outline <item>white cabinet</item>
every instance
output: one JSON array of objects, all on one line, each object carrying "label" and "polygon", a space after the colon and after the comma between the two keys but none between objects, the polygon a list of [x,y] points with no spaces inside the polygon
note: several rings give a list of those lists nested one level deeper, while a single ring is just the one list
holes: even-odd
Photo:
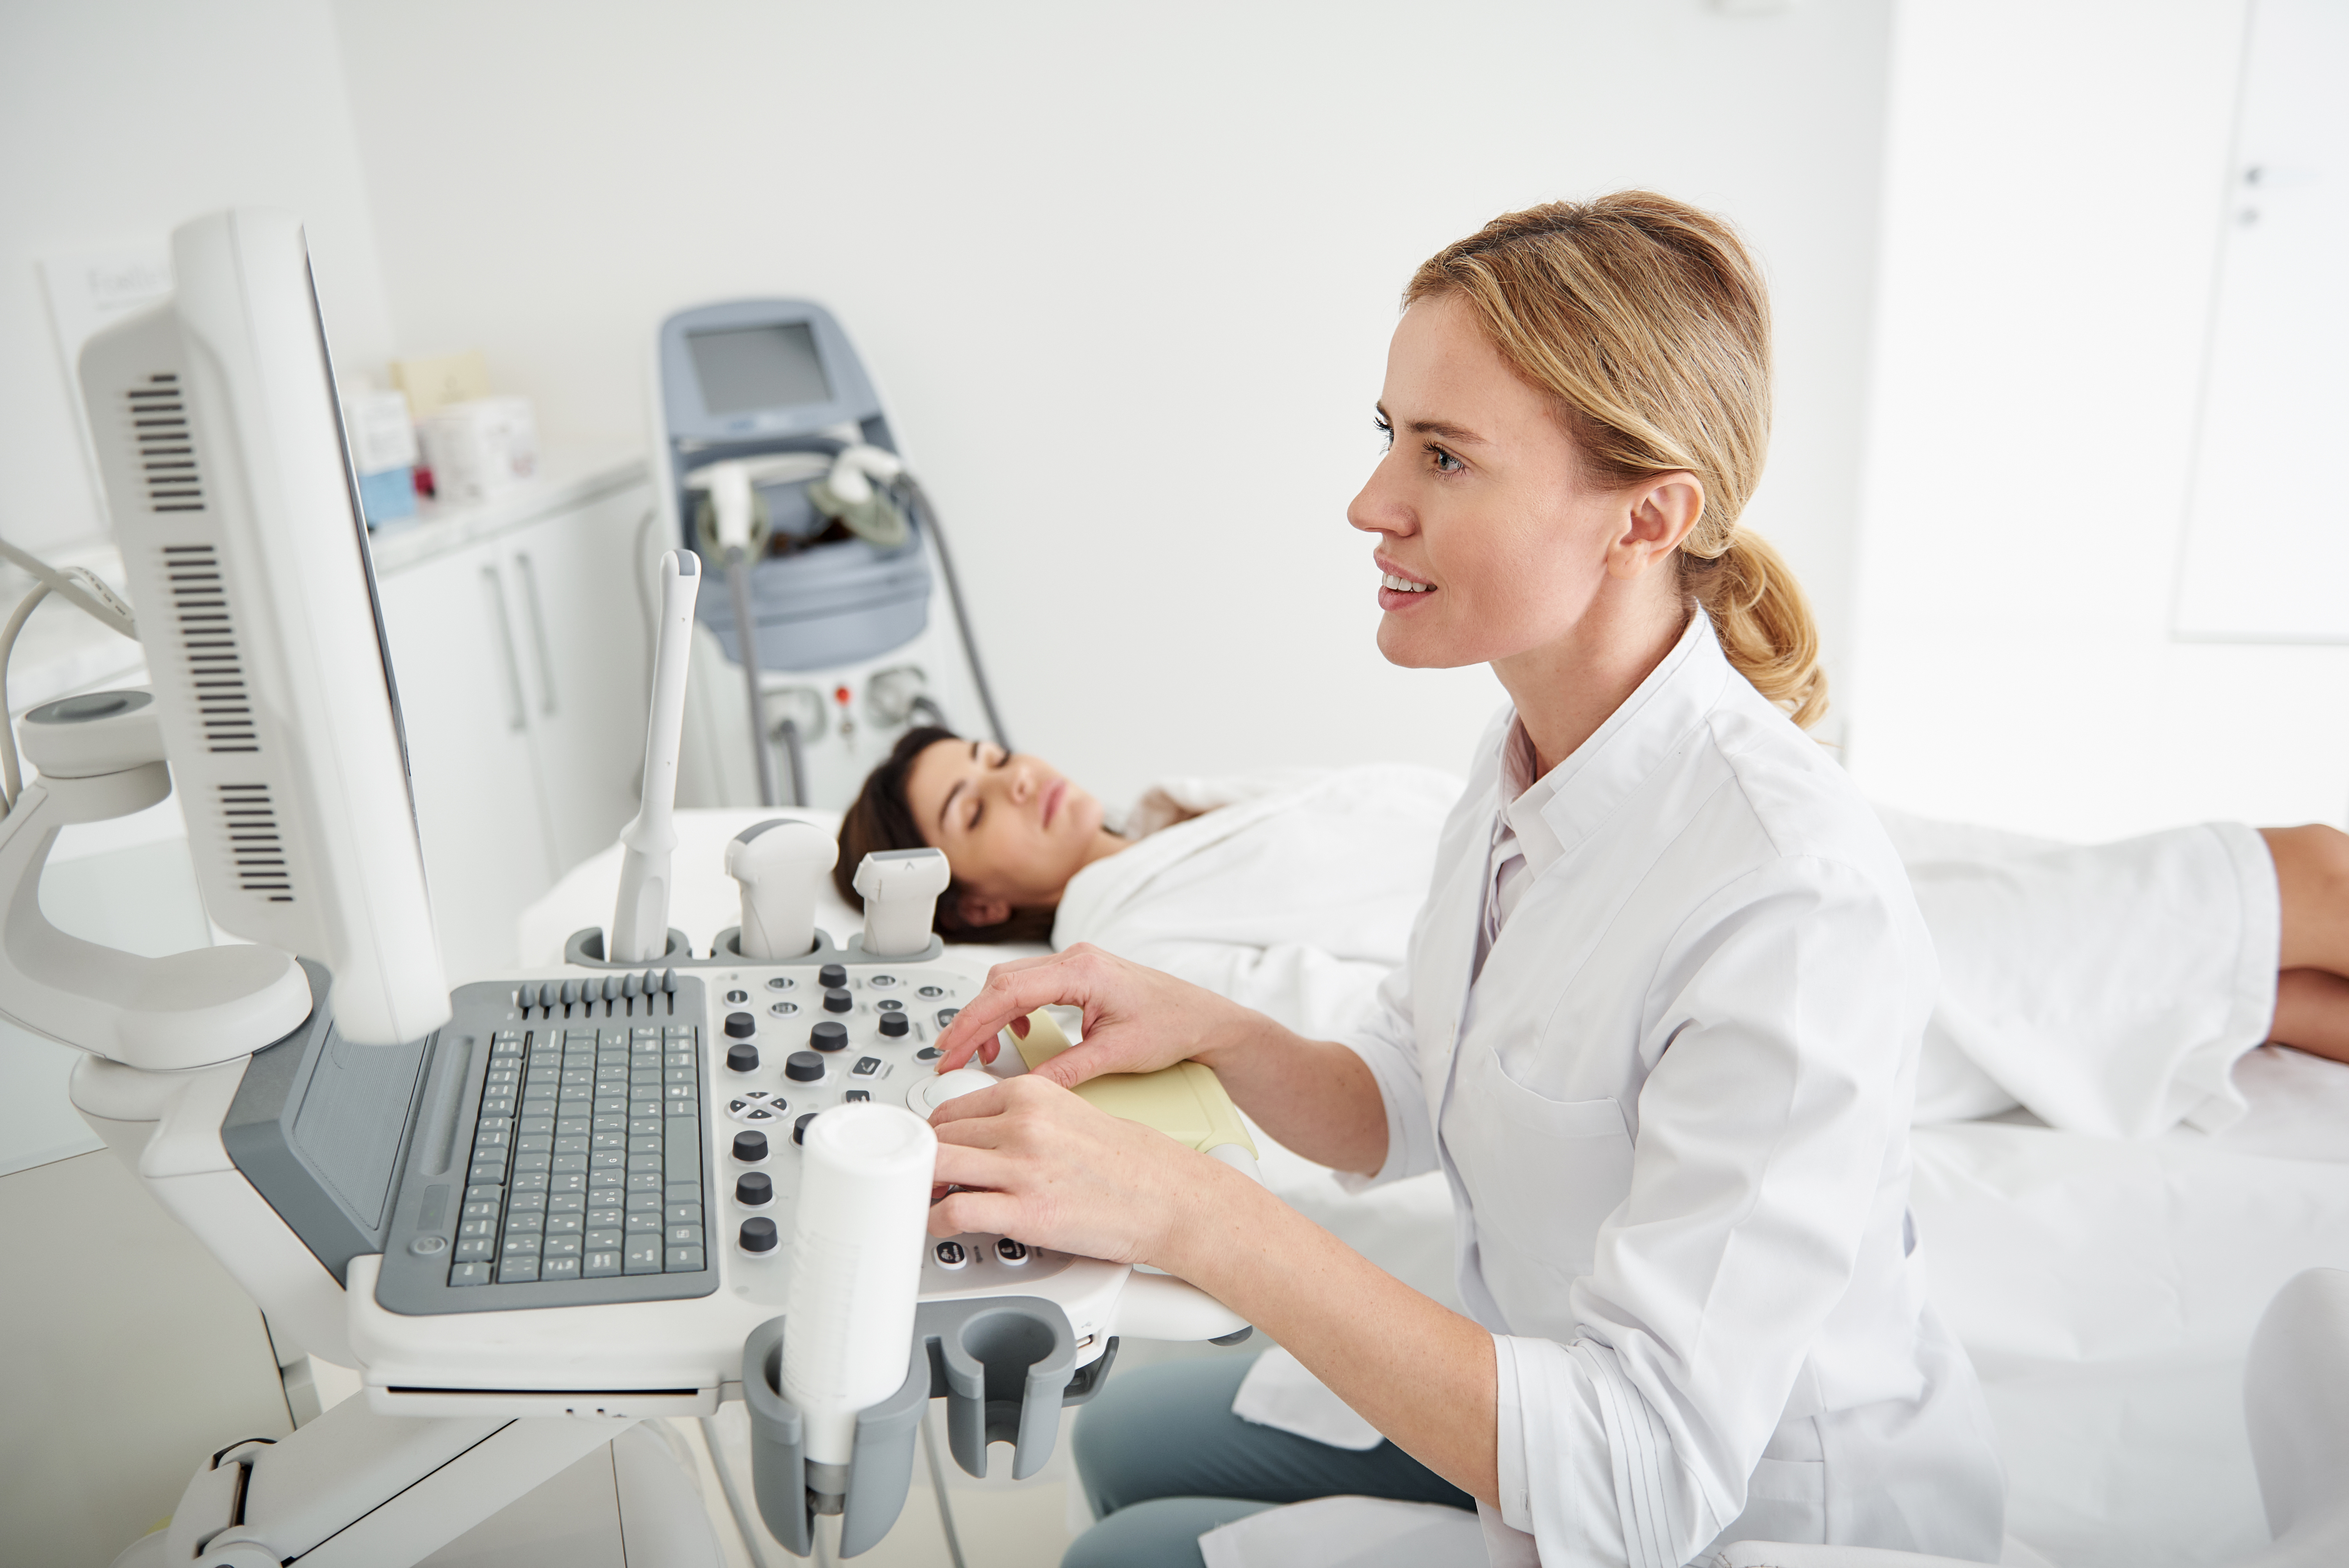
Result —
[{"label": "white cabinet", "polygon": [[514,966],[518,914],[571,866],[608,845],[636,808],[650,655],[634,554],[650,497],[631,464],[588,479],[436,516],[410,533],[381,537],[375,544],[383,613],[402,710],[419,820],[440,945],[452,985]]}]

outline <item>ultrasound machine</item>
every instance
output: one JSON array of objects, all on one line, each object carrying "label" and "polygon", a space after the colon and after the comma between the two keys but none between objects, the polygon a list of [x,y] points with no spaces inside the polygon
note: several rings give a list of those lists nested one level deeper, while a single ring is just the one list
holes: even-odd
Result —
[{"label": "ultrasound machine", "polygon": [[[437,952],[389,662],[302,228],[288,215],[243,210],[195,221],[174,233],[175,297],[98,335],[82,354],[82,382],[132,603],[111,607],[145,645],[151,686],[67,698],[32,711],[21,729],[30,777],[0,822],[0,1016],[83,1053],[70,1092],[88,1121],[291,1338],[362,1376],[365,1390],[279,1440],[239,1443],[202,1460],[168,1528],[126,1551],[123,1563],[388,1565],[418,1562],[648,1416],[710,1416],[726,1398],[749,1405],[757,1515],[785,1551],[859,1553],[887,1532],[906,1496],[916,1429],[938,1398],[955,1459],[981,1476],[999,1440],[1022,1477],[1050,1456],[1063,1409],[1101,1387],[1122,1335],[1195,1341],[1246,1334],[1241,1319],[1180,1280],[991,1236],[926,1237],[927,1110],[985,1076],[934,1072],[936,1034],[982,983],[929,933],[946,868],[934,850],[873,857],[857,872],[866,926],[843,942],[813,928],[814,883],[831,870],[831,840],[805,822],[763,822],[728,847],[745,918],[700,955],[665,923],[678,728],[700,573],[690,552],[666,556],[643,812],[631,826],[613,926],[574,935],[561,969],[448,989]],[[41,915],[39,873],[60,828],[139,811],[177,790],[208,913],[241,942],[148,959],[65,935]],[[1088,1096],[1236,1164],[1253,1165],[1246,1132],[1211,1072],[1188,1063],[1164,1073],[1096,1081]],[[1042,1013],[995,1069],[1018,1072],[1066,1042]],[[885,1376],[859,1393],[823,1360],[878,1357]],[[710,1563],[706,1548],[636,1553],[630,1562]],[[856,1159],[918,1155],[863,1182]]]}]

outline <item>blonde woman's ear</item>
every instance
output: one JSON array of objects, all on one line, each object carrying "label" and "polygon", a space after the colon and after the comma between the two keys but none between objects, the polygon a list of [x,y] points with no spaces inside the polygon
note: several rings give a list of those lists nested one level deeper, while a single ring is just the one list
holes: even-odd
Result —
[{"label": "blonde woman's ear", "polygon": [[1013,909],[1008,901],[999,897],[987,895],[969,890],[962,890],[957,895],[957,913],[967,927],[986,927],[999,924],[1009,918]]},{"label": "blonde woman's ear", "polygon": [[1608,569],[1611,574],[1622,578],[1635,577],[1678,548],[1702,519],[1704,503],[1702,485],[1692,473],[1678,472],[1656,476],[1633,489],[1624,531],[1609,547]]}]

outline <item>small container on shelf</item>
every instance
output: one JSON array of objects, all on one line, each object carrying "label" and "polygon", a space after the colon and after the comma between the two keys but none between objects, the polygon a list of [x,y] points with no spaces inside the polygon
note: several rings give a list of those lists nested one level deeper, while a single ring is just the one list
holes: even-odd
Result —
[{"label": "small container on shelf", "polygon": [[366,521],[370,529],[416,514],[415,467],[419,454],[407,398],[400,391],[357,387],[343,397],[343,417]]}]

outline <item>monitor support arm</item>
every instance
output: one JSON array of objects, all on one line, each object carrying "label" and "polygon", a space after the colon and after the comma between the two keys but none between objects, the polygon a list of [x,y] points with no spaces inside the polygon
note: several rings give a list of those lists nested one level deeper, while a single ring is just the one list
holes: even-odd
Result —
[{"label": "monitor support arm", "polygon": [[28,714],[22,731],[26,755],[40,770],[0,823],[0,1016],[35,1034],[134,1068],[159,1071],[187,1069],[232,1060],[265,1047],[300,1026],[314,1006],[307,980],[292,954],[250,944],[201,948],[160,958],[143,957],[68,935],[51,925],[38,904],[41,875],[60,828],[129,815],[160,801],[171,792],[161,738],[147,692],[113,692],[53,702]]}]

